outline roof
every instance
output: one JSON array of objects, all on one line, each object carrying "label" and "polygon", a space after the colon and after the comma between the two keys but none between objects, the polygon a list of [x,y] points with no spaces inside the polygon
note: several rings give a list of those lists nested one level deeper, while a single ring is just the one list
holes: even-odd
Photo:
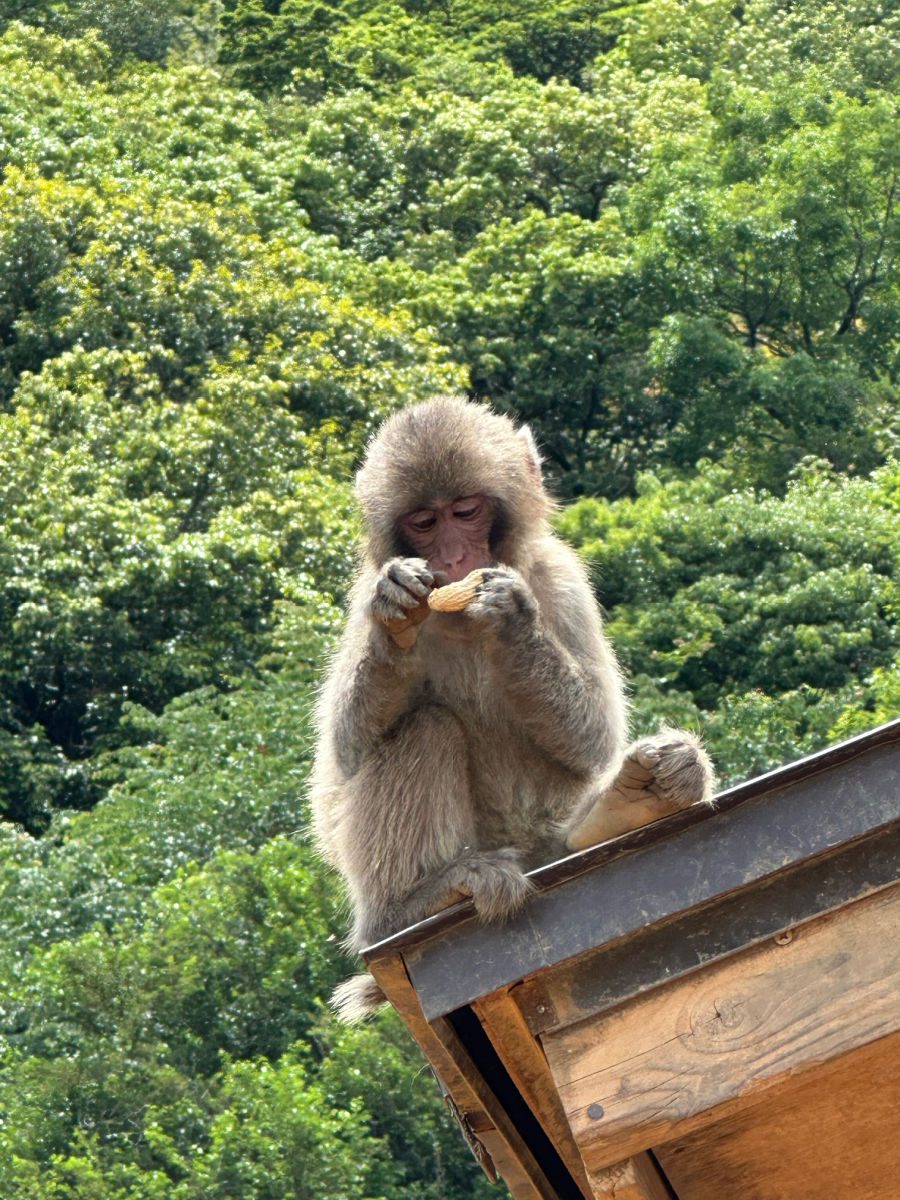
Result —
[{"label": "roof", "polygon": [[[773,876],[782,880],[764,900],[769,919],[755,936],[770,936],[772,922],[780,919],[786,928],[810,910],[821,912],[848,901],[860,869],[874,881],[879,872],[889,876],[898,869],[892,839],[868,848],[858,863],[850,853],[840,873],[816,862],[838,846],[849,852],[854,842],[900,819],[900,719],[721,792],[710,806],[696,806],[646,827],[539,868],[528,874],[538,891],[522,912],[503,925],[480,924],[470,901],[461,902],[364,951],[366,961],[400,950],[427,1020],[443,1015],[481,996],[548,967],[654,927]],[[730,939],[754,937],[751,915],[744,912],[739,931],[731,921],[718,940],[701,951],[690,939],[690,927],[672,950],[681,962],[692,955],[705,962]],[[670,936],[650,942],[655,954]],[[731,905],[736,919],[744,906],[739,899]],[[621,988],[639,986],[635,978]]]}]

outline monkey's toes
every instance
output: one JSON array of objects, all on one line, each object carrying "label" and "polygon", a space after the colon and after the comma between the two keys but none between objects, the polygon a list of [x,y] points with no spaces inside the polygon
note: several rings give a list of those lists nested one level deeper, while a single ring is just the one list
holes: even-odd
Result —
[{"label": "monkey's toes", "polygon": [[501,922],[520,909],[534,889],[534,885],[526,877],[520,864],[518,853],[511,849],[504,849],[480,856],[466,864],[473,902],[480,918],[486,922]]},{"label": "monkey's toes", "polygon": [[458,902],[472,897],[472,888],[468,884],[462,883],[449,886],[446,891],[440,894],[433,903],[433,908],[434,912],[438,912],[453,905]]},{"label": "monkey's toes", "polygon": [[622,792],[643,792],[651,789],[654,782],[656,769],[659,759],[659,752],[655,747],[636,744],[627,751],[615,778],[615,786]]},{"label": "monkey's toes", "polygon": [[652,779],[644,786],[665,805],[667,811],[676,811],[699,802],[708,801],[712,794],[715,778],[711,762],[698,738],[686,732],[667,730],[653,737],[639,740],[630,750],[645,769],[651,771]]},{"label": "monkey's toes", "polygon": [[641,739],[630,746],[612,778],[608,776],[594,799],[581,806],[564,830],[568,849],[581,849],[638,828],[695,804],[711,799],[715,777],[709,758],[695,735],[675,730],[666,730],[657,735]]}]

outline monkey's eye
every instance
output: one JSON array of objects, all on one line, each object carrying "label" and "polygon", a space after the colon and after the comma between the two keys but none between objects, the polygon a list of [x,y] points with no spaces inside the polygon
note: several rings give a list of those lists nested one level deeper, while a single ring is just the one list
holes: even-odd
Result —
[{"label": "monkey's eye", "polygon": [[415,520],[410,520],[409,523],[412,528],[418,532],[425,532],[433,528],[437,520],[433,515]]},{"label": "monkey's eye", "polygon": [[466,521],[472,520],[480,516],[484,510],[487,499],[482,495],[458,496],[454,501],[452,507],[452,514],[455,519]]}]

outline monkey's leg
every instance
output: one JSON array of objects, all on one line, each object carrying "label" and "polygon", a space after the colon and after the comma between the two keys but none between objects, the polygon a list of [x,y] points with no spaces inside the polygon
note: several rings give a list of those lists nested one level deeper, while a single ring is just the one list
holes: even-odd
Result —
[{"label": "monkey's leg", "polygon": [[411,713],[368,760],[349,785],[341,833],[343,868],[349,884],[355,919],[349,943],[355,950],[374,943],[467,895],[472,897],[478,911],[488,920],[503,917],[520,905],[530,889],[514,850],[474,851],[476,829],[468,778],[468,747],[464,727],[450,711],[438,705],[425,705]]},{"label": "monkey's leg", "polygon": [[601,779],[599,789],[591,792],[576,808],[564,824],[566,846],[572,850],[581,849],[637,828],[697,803],[708,802],[713,794],[715,778],[711,763],[699,740],[692,734],[679,730],[665,730],[657,735],[640,739],[628,747],[621,762]]}]

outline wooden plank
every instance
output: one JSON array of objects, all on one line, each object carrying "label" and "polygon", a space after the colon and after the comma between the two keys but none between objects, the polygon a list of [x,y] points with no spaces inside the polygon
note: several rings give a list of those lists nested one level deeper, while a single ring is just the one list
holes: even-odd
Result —
[{"label": "wooden plank", "polygon": [[416,995],[412,987],[401,956],[397,954],[386,953],[369,961],[369,969],[425,1054],[439,1079],[461,1113],[475,1129],[491,1126],[485,1118],[485,1113],[468,1081],[434,1034],[424,1017]]},{"label": "wooden plank", "polygon": [[486,1080],[481,1068],[452,1024],[446,1018],[439,1018],[431,1027],[435,1036],[468,1083],[508,1149],[512,1163],[507,1163],[507,1156],[494,1144],[492,1155],[500,1171],[511,1190],[516,1179],[524,1175],[530,1189],[542,1200],[560,1200],[557,1188],[549,1179],[541,1164],[510,1113],[508,1103],[504,1104]]},{"label": "wooden plank", "polygon": [[503,1180],[511,1196],[518,1200],[544,1200],[544,1196],[536,1188],[523,1167],[511,1153],[505,1140],[497,1130],[492,1128],[479,1134],[479,1138],[497,1165]]},{"label": "wooden plank", "polygon": [[853,1200],[895,1200],[900,1192],[900,1032],[867,1045],[821,1067],[789,1079],[746,1110],[679,1141],[658,1147],[656,1152],[682,1200],[722,1200],[733,1196],[756,1200],[823,1200],[828,1197],[849,1197]]},{"label": "wooden plank", "polygon": [[[400,955],[386,953],[372,958],[369,964],[373,974],[423,1050],[450,1098],[454,1112],[470,1145],[475,1141],[483,1148],[487,1161],[483,1159],[475,1145],[472,1151],[489,1176],[496,1172],[501,1174],[515,1200],[559,1200],[565,1196],[583,1195],[580,1186],[567,1177],[552,1183],[509,1110],[509,1099],[501,1101],[485,1078],[483,1070],[450,1022],[443,1018],[429,1025],[425,1020]],[[481,1028],[473,1013],[470,1019]]]},{"label": "wooden plank", "polygon": [[497,1053],[523,1097],[551,1140],[583,1194],[589,1200],[593,1193],[558,1095],[543,1051],[532,1035],[512,994],[504,990],[484,998],[473,1007]]},{"label": "wooden plank", "polygon": [[[464,1055],[467,1065],[466,1074],[477,1090],[482,1085],[488,1094],[478,1093],[499,1131],[504,1134],[516,1156],[527,1168],[529,1177],[541,1193],[556,1200],[583,1200],[583,1192],[557,1149],[507,1070],[474,1010],[467,1007],[434,1022],[432,1027],[462,1065]],[[534,1171],[529,1164],[533,1161],[540,1170]]]},{"label": "wooden plank", "polygon": [[644,1153],[593,1173],[590,1177],[594,1192],[595,1200],[672,1200],[673,1194],[657,1164],[649,1154]]},{"label": "wooden plank", "polygon": [[627,1005],[542,1039],[572,1131],[589,1171],[612,1164],[655,1145],[685,1136],[703,1124],[727,1116],[785,1076],[812,1067],[900,1029],[900,889],[900,885],[802,927],[792,938],[769,942],[651,993]]},{"label": "wooden plank", "polygon": [[386,953],[375,958],[369,964],[371,971],[427,1058],[444,1092],[445,1101],[473,1155],[491,1182],[496,1182],[499,1174],[517,1182],[517,1187],[509,1186],[515,1200],[540,1200],[537,1193],[530,1187],[504,1140],[498,1134],[467,1079],[436,1037],[425,1019],[399,954]]},{"label": "wooden plank", "polygon": [[478,1074],[464,1058],[461,1065],[457,1056],[449,1051],[424,1018],[400,955],[386,954],[371,960],[370,969],[425,1054],[444,1090],[448,1105],[477,1161],[492,1182],[501,1174],[515,1200],[546,1200],[546,1194],[536,1188],[529,1177],[527,1168],[520,1163],[516,1153],[516,1137],[511,1148],[510,1139],[497,1129],[467,1071],[474,1077]]},{"label": "wooden plank", "polygon": [[561,965],[516,987],[517,1002],[533,1034],[540,1034],[584,1019],[805,922],[894,884],[900,877],[900,822],[875,834],[713,902],[670,921],[645,930],[569,964]]},{"label": "wooden plank", "polygon": [[824,853],[900,819],[900,742],[890,742],[871,749],[832,772],[823,772],[713,816],[674,835],[534,896],[523,911],[503,926],[486,926],[473,921],[443,931],[423,943],[409,946],[404,953],[406,965],[428,1021],[559,962],[582,955],[601,945],[626,936]]}]

